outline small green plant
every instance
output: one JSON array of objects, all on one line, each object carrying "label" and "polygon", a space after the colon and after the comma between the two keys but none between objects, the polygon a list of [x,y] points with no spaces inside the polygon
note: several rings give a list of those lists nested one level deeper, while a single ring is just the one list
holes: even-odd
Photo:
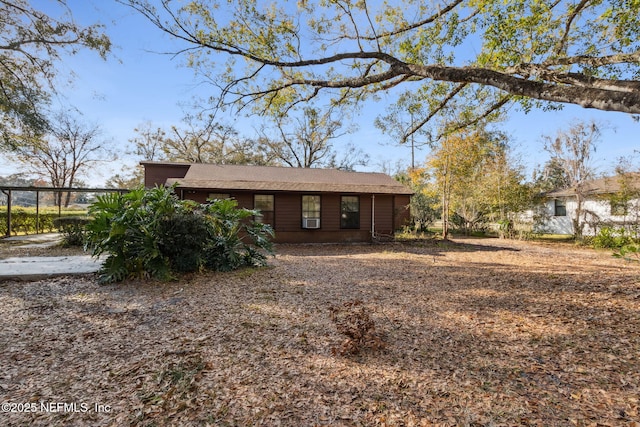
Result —
[{"label": "small green plant", "polygon": [[347,337],[339,347],[332,348],[332,354],[349,355],[354,355],[358,354],[365,348],[369,348],[375,350],[383,349],[385,345],[380,335],[376,332],[375,323],[368,314],[366,306],[359,300],[344,302],[341,306],[334,306],[330,307],[330,318],[334,323],[338,331]]},{"label": "small green plant", "polygon": [[627,244],[621,247],[616,251],[613,254],[614,257],[621,258],[633,262],[640,262],[640,244],[634,243],[630,243],[632,244]]},{"label": "small green plant", "polygon": [[591,243],[594,248],[620,248],[626,245],[633,243],[633,239],[632,238],[624,227],[602,226],[596,235],[591,238]]},{"label": "small green plant", "polygon": [[61,217],[53,219],[53,225],[60,230],[63,236],[62,245],[66,247],[79,246],[84,246],[86,238],[86,232],[85,227],[91,220],[91,218],[79,216],[70,216],[66,217]]}]

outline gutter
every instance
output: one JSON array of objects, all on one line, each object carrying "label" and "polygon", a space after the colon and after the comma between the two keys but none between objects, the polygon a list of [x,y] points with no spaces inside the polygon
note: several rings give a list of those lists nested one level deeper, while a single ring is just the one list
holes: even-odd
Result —
[{"label": "gutter", "polygon": [[372,194],[371,197],[372,201],[371,210],[371,236],[372,242],[375,238],[375,194]]}]

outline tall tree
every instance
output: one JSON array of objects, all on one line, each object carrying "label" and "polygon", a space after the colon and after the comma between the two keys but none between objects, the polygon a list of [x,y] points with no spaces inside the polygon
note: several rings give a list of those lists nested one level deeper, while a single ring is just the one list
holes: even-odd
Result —
[{"label": "tall tree", "polygon": [[430,176],[426,169],[422,167],[420,168],[411,167],[404,171],[399,173],[394,176],[395,179],[410,187],[414,192],[410,202],[411,225],[415,232],[421,233],[426,232],[429,226],[437,219],[438,193],[433,185],[429,182]]},{"label": "tall tree", "polygon": [[431,177],[428,187],[435,188],[440,195],[441,216],[443,223],[443,238],[447,236],[451,220],[455,214],[459,226],[467,233],[488,222],[497,222],[511,227],[515,221],[517,213],[525,210],[531,205],[531,189],[524,181],[523,168],[511,150],[508,135],[498,131],[492,131],[482,128],[477,128],[472,131],[459,131],[444,138],[439,145],[433,147],[426,164],[425,175]]},{"label": "tall tree", "polygon": [[549,136],[543,136],[545,149],[562,169],[566,178],[569,187],[575,191],[576,205],[572,220],[575,239],[582,240],[587,213],[583,207],[587,192],[585,185],[587,181],[595,177],[595,170],[593,154],[595,153],[601,134],[599,125],[593,121],[589,122],[579,122],[575,121],[567,130],[559,130],[555,137]]},{"label": "tall tree", "polygon": [[[186,43],[182,53],[188,56],[188,63],[204,74],[222,90],[223,100],[241,105],[256,103],[259,111],[281,113],[292,106],[328,93],[336,103],[358,102],[374,93],[402,87],[423,95],[425,113],[415,126],[424,126],[437,113],[462,96],[475,99],[466,121],[472,123],[518,101],[525,110],[534,107],[557,108],[559,102],[604,110],[640,114],[640,53],[637,42],[640,37],[640,2],[624,0],[513,0],[407,0],[388,2],[303,0],[294,5],[289,2],[243,0],[215,3],[213,7],[203,0],[195,0],[185,4],[164,0],[118,0],[134,7],[160,29]],[[229,61],[225,64],[211,51],[226,55]]]},{"label": "tall tree", "polygon": [[570,186],[570,182],[562,163],[557,157],[550,157],[541,168],[534,171],[534,177],[533,175],[534,184],[540,192],[546,192],[558,189],[566,188]]},{"label": "tall tree", "polygon": [[[524,168],[510,146],[508,137],[499,132],[492,132],[487,134],[487,144],[484,152],[478,164],[472,171],[472,175],[461,188],[461,197],[457,204],[456,211],[461,217],[466,218],[465,212],[469,212],[467,224],[473,224],[474,219],[484,222],[488,221],[499,224],[502,236],[507,237],[512,236],[516,231],[515,227],[519,220],[519,214],[530,208],[533,202],[533,193],[531,185],[525,184]],[[468,204],[471,209],[464,207]]]},{"label": "tall tree", "polygon": [[134,147],[132,151],[128,153],[136,156],[145,161],[158,161],[164,159],[163,144],[166,138],[166,132],[159,127],[155,128],[151,122],[146,122],[133,129],[137,135],[128,141],[133,144]]},{"label": "tall tree", "polygon": [[413,92],[409,91],[400,95],[395,105],[391,106],[387,114],[375,119],[375,126],[393,138],[393,141],[400,146],[408,146],[411,150],[411,168],[416,168],[416,163],[415,154],[417,150],[429,144],[431,136],[421,127],[416,124],[425,119],[423,116],[425,109],[423,105],[423,97]]},{"label": "tall tree", "polygon": [[198,114],[200,115],[187,115],[184,120],[185,127],[172,126],[167,137],[162,140],[162,149],[166,158],[171,161],[182,161],[192,163],[215,163],[220,162],[224,155],[225,147],[237,133],[232,127],[220,123],[216,120],[214,115]]},{"label": "tall tree", "polygon": [[99,25],[84,27],[75,23],[66,0],[57,0],[48,3],[58,6],[59,16],[49,16],[33,7],[31,2],[24,0],[0,0],[0,133],[2,137],[2,143],[10,148],[20,144],[22,140],[17,136],[25,129],[34,132],[46,132],[46,115],[42,109],[49,101],[51,93],[55,91],[56,64],[64,53],[74,53],[83,48],[95,50],[104,58],[111,49],[110,39],[102,33]]},{"label": "tall tree", "polygon": [[[158,161],[165,160],[165,155],[162,149],[166,136],[166,132],[162,129],[153,125],[149,120],[133,129],[136,134],[133,138],[129,139],[129,143],[134,146],[126,151],[127,155],[132,156],[139,161]],[[110,177],[106,182],[106,187],[113,188],[131,189],[140,187],[144,185],[144,168],[139,163],[132,166],[123,166],[120,172]]]},{"label": "tall tree", "polygon": [[[184,126],[172,126],[168,132],[148,122],[142,124],[133,130],[138,134],[128,141],[133,146],[126,153],[139,161],[170,161],[196,163],[239,164],[269,165],[276,163],[274,155],[270,153],[264,140],[241,137],[235,129],[231,126],[220,123],[215,120],[215,115],[203,114],[187,115],[184,119]],[[139,165],[132,167],[125,167],[118,173],[109,178],[107,182],[107,187],[124,188],[134,188],[144,184],[144,169]]]},{"label": "tall tree", "polygon": [[275,119],[275,126],[276,136],[269,137],[266,129],[262,131],[267,149],[275,159],[290,167],[306,168],[317,167],[330,167],[351,170],[358,165],[366,165],[369,157],[351,145],[346,147],[346,155],[338,159],[338,154],[333,146],[332,141],[345,135],[350,129],[343,130],[343,123],[330,108],[323,112],[314,107],[305,107],[299,116],[280,116]]},{"label": "tall tree", "polygon": [[163,158],[170,161],[177,161],[195,163],[240,164],[268,164],[272,162],[272,157],[267,153],[262,145],[264,141],[259,139],[253,140],[240,136],[236,129],[229,125],[223,124],[216,120],[215,114],[200,113],[195,115],[187,115],[184,119],[185,127],[172,126],[165,136],[160,136],[160,148],[163,153]]},{"label": "tall tree", "polygon": [[450,217],[454,210],[452,198],[455,191],[465,187],[465,183],[470,182],[473,172],[481,161],[486,140],[480,132],[462,133],[451,135],[442,140],[441,144],[431,152],[427,161],[427,167],[434,176],[441,198],[442,238],[448,238],[450,223]]},{"label": "tall tree", "polygon": [[[17,148],[13,155],[21,162],[28,166],[33,173],[47,179],[50,185],[55,188],[66,188],[73,187],[78,181],[81,175],[87,172],[89,168],[99,162],[114,158],[112,153],[108,149],[104,140],[100,139],[101,131],[97,125],[89,125],[68,113],[59,113],[50,121],[49,130],[43,137],[31,140]],[[62,200],[62,193],[58,193],[57,206],[68,206],[72,193],[67,193],[65,200]]]}]

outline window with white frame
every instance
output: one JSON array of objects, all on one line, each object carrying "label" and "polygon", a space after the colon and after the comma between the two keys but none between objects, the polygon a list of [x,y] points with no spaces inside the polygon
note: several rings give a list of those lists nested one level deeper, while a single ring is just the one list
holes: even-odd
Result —
[{"label": "window with white frame", "polygon": [[555,199],[554,202],[554,216],[566,216],[566,204],[565,200],[561,199]]}]

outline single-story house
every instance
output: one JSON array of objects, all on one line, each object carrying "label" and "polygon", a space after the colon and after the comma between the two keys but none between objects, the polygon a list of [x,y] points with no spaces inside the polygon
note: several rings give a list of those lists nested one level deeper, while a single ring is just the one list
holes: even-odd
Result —
[{"label": "single-story house", "polygon": [[353,172],[331,169],[297,168],[262,166],[175,163],[161,162],[142,162],[145,172],[145,187],[176,185],[176,191],[181,198],[203,203],[210,199],[231,198],[237,200],[239,207],[259,210],[261,214],[257,219],[272,226],[275,231],[275,241],[280,243],[325,242],[356,242],[371,241],[381,236],[392,236],[396,230],[408,223],[410,198],[413,191],[384,173]]},{"label": "single-story house", "polygon": [[[605,225],[618,226],[628,226],[640,224],[640,174],[633,173],[622,176],[607,177],[591,180],[583,184],[581,192],[584,196],[582,207],[582,221],[585,225],[583,235],[595,235],[601,226]],[[567,188],[549,192],[546,195],[544,204],[539,211],[537,221],[534,225],[534,231],[546,233],[574,235],[573,221],[577,207],[577,188]],[[621,197],[626,193],[627,197]]]}]

